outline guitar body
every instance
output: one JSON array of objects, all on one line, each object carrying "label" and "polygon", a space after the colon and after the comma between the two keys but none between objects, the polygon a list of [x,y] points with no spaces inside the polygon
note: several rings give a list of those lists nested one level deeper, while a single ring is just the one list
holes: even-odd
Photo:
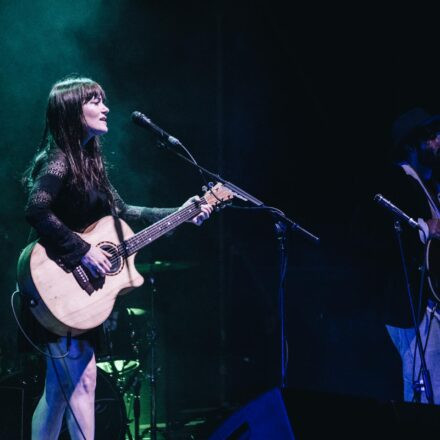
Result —
[{"label": "guitar body", "polygon": [[[65,337],[69,332],[74,336],[85,332],[98,326],[107,319],[111,312],[118,295],[122,294],[142,285],[144,280],[134,266],[135,253],[126,258],[118,257],[112,258],[112,271],[100,280],[100,285],[94,284],[93,291],[88,293],[80,284],[73,273],[68,273],[49,257],[44,247],[36,241],[28,245],[21,253],[18,264],[18,282],[21,292],[29,298],[31,305],[31,311],[40,324],[53,333]],[[83,233],[78,235],[93,246],[97,246],[111,252],[121,243],[116,232],[115,221],[113,217],[107,216],[92,225]],[[118,220],[122,233],[123,241],[135,234],[124,221]]]}]

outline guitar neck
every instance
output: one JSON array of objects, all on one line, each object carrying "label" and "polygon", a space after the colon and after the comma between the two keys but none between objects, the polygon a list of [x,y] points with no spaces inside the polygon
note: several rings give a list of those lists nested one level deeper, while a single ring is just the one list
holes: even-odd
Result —
[{"label": "guitar neck", "polygon": [[199,201],[194,202],[182,209],[171,214],[150,226],[140,231],[133,236],[123,242],[119,247],[120,253],[127,257],[137,252],[144,247],[148,245],[165,234],[171,231],[183,223],[189,220],[201,212],[200,205],[206,203],[205,199],[202,197]]}]

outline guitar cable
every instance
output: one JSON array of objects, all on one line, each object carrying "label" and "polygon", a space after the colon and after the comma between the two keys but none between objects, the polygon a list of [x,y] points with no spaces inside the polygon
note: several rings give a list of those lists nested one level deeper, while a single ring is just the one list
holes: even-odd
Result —
[{"label": "guitar cable", "polygon": [[66,375],[69,379],[73,391],[74,387],[67,363],[65,361],[66,356],[58,357],[52,355],[52,352],[49,344],[47,344],[47,348],[50,354],[51,361],[53,366],[59,387],[62,393],[68,408],[84,440],[87,440],[85,435],[73,410],[71,406],[65,390],[61,382],[61,378],[60,378],[58,370],[56,366],[55,359],[61,359],[64,364],[64,368],[67,374]]},{"label": "guitar cable", "polygon": [[[26,332],[21,324],[14,306],[14,299],[16,295],[20,293],[18,285],[16,285],[16,288],[11,295],[11,306],[14,318],[20,330],[26,339],[32,346],[35,349],[41,354],[48,358],[50,358],[55,372],[58,384],[69,409],[76,424],[84,440],[87,440],[84,434],[72,408],[68,399],[65,391],[62,385],[58,370],[57,370],[55,362],[56,359],[63,360],[64,362],[65,368],[68,373],[68,368],[65,362],[66,357],[68,356],[70,352],[71,335],[70,332],[67,336],[67,340],[66,344],[68,348],[66,352],[61,355],[53,355],[48,343],[47,347],[49,354],[42,350],[34,343]],[[69,377],[71,382],[72,382],[70,374],[67,374]]]},{"label": "guitar cable", "polygon": [[69,355],[70,349],[70,337],[68,334],[67,341],[67,351],[61,355],[57,356],[53,356],[40,349],[32,340],[26,332],[21,324],[14,306],[14,299],[16,295],[20,293],[18,285],[16,285],[16,290],[12,293],[11,298],[11,306],[14,318],[16,322],[18,327],[23,335],[33,348],[46,357],[53,359],[61,359],[65,358]]}]

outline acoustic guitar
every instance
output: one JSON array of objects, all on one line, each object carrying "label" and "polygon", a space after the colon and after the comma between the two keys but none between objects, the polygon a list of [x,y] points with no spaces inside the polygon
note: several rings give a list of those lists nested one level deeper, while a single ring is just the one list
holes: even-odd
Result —
[{"label": "acoustic guitar", "polygon": [[201,212],[200,205],[205,204],[218,207],[225,202],[233,198],[233,193],[221,183],[217,183],[214,187],[210,188],[199,201],[194,202],[135,234],[123,220],[108,215],[90,226],[82,233],[78,234],[81,238],[93,246],[97,246],[110,253],[111,269],[105,276],[94,278],[86,268],[81,265],[77,266],[72,272],[68,272],[59,266],[54,259],[49,256],[45,248],[37,241],[31,243],[21,252],[18,262],[18,284],[21,292],[27,299],[34,317],[47,329],[60,336],[78,335],[98,326],[108,318],[118,295],[124,294],[142,285],[145,280],[135,268],[134,261],[137,252],[163,235],[171,231],[181,224],[193,218]]}]

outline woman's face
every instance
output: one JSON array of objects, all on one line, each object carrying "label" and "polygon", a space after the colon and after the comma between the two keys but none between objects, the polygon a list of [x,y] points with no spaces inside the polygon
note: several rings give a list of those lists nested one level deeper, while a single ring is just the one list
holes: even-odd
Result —
[{"label": "woman's face", "polygon": [[82,106],[83,114],[87,127],[87,138],[89,139],[94,136],[98,136],[107,133],[108,129],[107,124],[107,115],[109,111],[108,107],[106,107],[102,100],[101,96],[98,96],[91,99]]}]

